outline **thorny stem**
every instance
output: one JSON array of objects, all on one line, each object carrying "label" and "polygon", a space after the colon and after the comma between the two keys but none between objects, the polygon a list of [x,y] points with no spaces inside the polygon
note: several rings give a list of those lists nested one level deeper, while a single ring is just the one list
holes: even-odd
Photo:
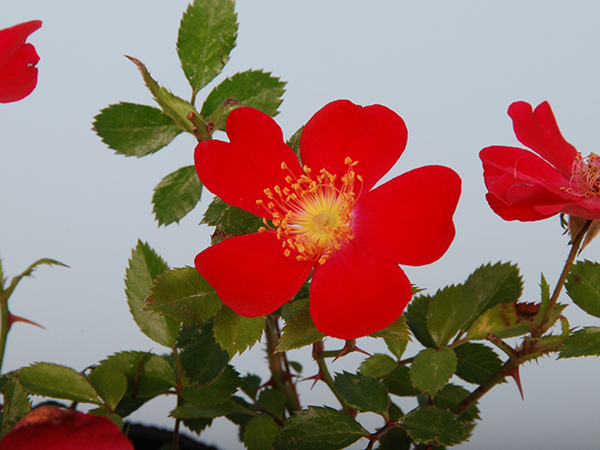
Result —
[{"label": "thorny stem", "polygon": [[319,374],[320,378],[330,389],[340,403],[344,411],[345,412],[354,417],[356,413],[337,392],[334,386],[334,381],[329,371],[323,353],[327,353],[323,351],[323,341],[321,340],[313,343],[313,356],[319,368]]},{"label": "thorny stem", "polygon": [[296,411],[300,410],[300,404],[296,390],[289,372],[285,370],[287,361],[284,352],[277,352],[276,348],[280,338],[280,334],[276,322],[276,318],[271,316],[267,316],[266,321],[266,334],[267,344],[266,349],[271,375],[271,381],[277,389],[283,394],[286,401],[286,408],[290,414]]},{"label": "thorny stem", "polygon": [[[176,389],[177,399],[177,407],[182,406],[184,402],[182,397],[181,392],[183,388],[183,372],[180,361],[178,353],[177,348],[173,348],[173,355],[174,357],[177,381]],[[172,446],[173,450],[179,450],[179,431],[180,427],[181,419],[177,418],[175,421],[175,425],[173,435],[173,442]]]},{"label": "thorny stem", "polygon": [[8,298],[5,298],[3,288],[0,292],[0,374],[2,367],[7,341],[8,333],[10,329],[10,313],[8,307]]}]

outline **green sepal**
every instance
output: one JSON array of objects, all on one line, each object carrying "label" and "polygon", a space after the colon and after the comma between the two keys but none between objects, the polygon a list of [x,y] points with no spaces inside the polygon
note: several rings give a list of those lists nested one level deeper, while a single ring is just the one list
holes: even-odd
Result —
[{"label": "green sepal", "polygon": [[271,450],[274,438],[279,432],[279,428],[274,419],[267,415],[261,415],[252,418],[246,425],[244,430],[243,439],[245,445],[248,450]]},{"label": "green sepal", "polygon": [[212,320],[198,327],[182,327],[177,340],[177,346],[182,349],[180,356],[181,365],[185,372],[190,382],[201,387],[205,386],[211,383],[221,375],[228,364],[229,358],[228,352],[223,350],[215,341],[213,335]]},{"label": "green sepal", "polygon": [[575,332],[565,340],[560,352],[559,358],[566,358],[586,356],[600,356],[600,327],[584,327],[584,328]]},{"label": "green sepal", "polygon": [[285,320],[285,324],[282,330],[282,335],[279,343],[276,349],[279,352],[300,348],[323,339],[325,335],[317,329],[310,315],[309,308],[309,299],[301,299],[293,302],[284,304],[282,308],[282,314]]},{"label": "green sepal", "polygon": [[437,347],[446,345],[457,333],[461,329],[474,317],[477,305],[476,303],[477,293],[470,284],[465,285],[449,286],[439,291],[433,296],[429,302],[426,318],[427,322],[427,328],[431,336]]},{"label": "green sepal", "polygon": [[203,1],[195,1],[189,5],[181,20],[177,43],[177,50],[183,70],[193,90],[194,94],[204,87],[220,73],[227,62],[231,51],[235,45],[238,27],[236,14],[234,10],[235,4],[233,0],[205,0]]},{"label": "green sepal", "polygon": [[466,439],[468,434],[463,423],[456,416],[446,409],[435,407],[420,407],[407,414],[402,420],[403,427],[414,441],[432,445],[453,445],[461,442]]},{"label": "green sepal", "polygon": [[20,383],[29,393],[47,397],[63,399],[84,403],[101,404],[95,390],[85,377],[71,368],[55,364],[47,363],[38,363],[19,369],[17,375]]},{"label": "green sepal", "polygon": [[567,293],[574,303],[587,313],[595,317],[600,317],[600,264],[595,262],[586,260],[580,261],[573,265],[570,272],[565,285]]},{"label": "green sepal", "polygon": [[456,375],[466,381],[475,384],[482,384],[498,372],[502,365],[502,362],[496,353],[490,347],[477,343],[466,343],[454,348],[457,359]]},{"label": "green sepal", "polygon": [[375,378],[361,373],[353,374],[345,371],[340,374],[336,374],[334,384],[334,388],[350,407],[358,411],[363,412],[371,411],[388,419],[389,398],[388,391],[384,384]]},{"label": "green sepal", "polygon": [[149,296],[153,281],[156,277],[169,269],[167,264],[149,245],[138,240],[136,248],[132,250],[132,255],[127,269],[125,282],[129,308],[137,324],[143,333],[156,342],[170,348],[174,347],[176,337],[180,324],[170,318],[143,310],[145,304],[145,299]]},{"label": "green sepal", "polygon": [[201,198],[202,190],[203,187],[197,174],[194,166],[187,166],[179,169],[163,178],[159,184],[155,187],[152,200],[153,206],[153,212],[160,225],[168,225],[172,223],[177,223],[191,211],[195,208]]},{"label": "green sepal", "polygon": [[31,403],[27,394],[22,386],[17,380],[13,379],[4,384],[2,389],[3,399],[4,397],[2,412],[2,424],[1,437],[7,434],[18,421],[24,416],[31,411]]},{"label": "green sepal", "polygon": [[386,375],[395,369],[398,365],[396,361],[388,355],[377,353],[365,359],[360,365],[358,371],[364,375],[369,375],[377,378]]},{"label": "green sepal", "polygon": [[163,314],[176,321],[189,325],[199,325],[213,318],[223,306],[223,304],[213,287],[199,274],[195,268],[187,267],[168,270],[154,279],[143,310]]},{"label": "green sepal", "polygon": [[310,407],[306,410],[297,412],[288,419],[278,435],[275,439],[274,450],[287,450],[291,449],[298,450],[333,450],[345,448],[364,436],[370,435],[361,425],[346,413],[327,407]]},{"label": "green sepal", "polygon": [[433,396],[445,386],[456,371],[457,363],[457,358],[452,348],[444,347],[437,349],[428,348],[420,351],[416,356],[410,370],[411,380],[415,388],[422,392],[427,393]]},{"label": "green sepal", "polygon": [[107,146],[114,150],[117,154],[140,157],[155,153],[170,143],[182,130],[170,117],[162,113],[160,109],[145,105],[122,102],[110,106],[102,110],[94,119],[93,128]]},{"label": "green sepal", "polygon": [[93,369],[88,376],[88,380],[100,397],[111,411],[115,410],[118,404],[125,394],[127,390],[127,379],[125,375],[119,368],[105,360]]},{"label": "green sepal", "polygon": [[199,388],[195,385],[191,384],[183,388],[181,392],[182,397],[186,402],[191,403],[197,406],[209,406],[219,404],[231,398],[240,386],[244,383],[238,373],[231,365],[227,365],[222,374],[209,385]]}]

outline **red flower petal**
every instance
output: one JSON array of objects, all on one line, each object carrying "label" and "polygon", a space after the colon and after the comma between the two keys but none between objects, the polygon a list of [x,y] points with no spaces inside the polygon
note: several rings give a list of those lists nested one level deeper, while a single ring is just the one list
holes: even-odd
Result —
[{"label": "red flower petal", "polygon": [[354,208],[352,227],[354,234],[353,244],[377,256],[400,264],[415,265],[429,264],[440,258],[447,250],[456,234],[452,219],[461,191],[461,179],[452,169],[441,166],[427,166],[410,171],[395,178],[359,198]]},{"label": "red flower petal", "polygon": [[300,144],[302,162],[317,173],[323,168],[333,174],[342,175],[348,170],[344,160],[348,157],[358,164],[354,171],[363,177],[363,191],[368,191],[384,175],[390,170],[404,151],[407,140],[407,129],[401,117],[391,110],[381,105],[362,107],[347,100],[339,100],[327,104],[312,117],[303,129]]},{"label": "red flower petal", "polygon": [[265,208],[257,206],[256,201],[260,199],[269,201],[264,192],[266,188],[273,189],[275,185],[285,186],[285,178],[290,172],[281,168],[282,161],[297,177],[303,173],[299,163],[293,151],[284,143],[281,129],[271,117],[255,109],[246,107],[234,110],[228,116],[226,127],[230,143],[215,140],[199,142],[195,151],[195,166],[201,180],[207,188],[227,203],[244,209],[262,217],[270,217]]},{"label": "red flower petal", "polygon": [[196,269],[215,289],[221,300],[238,314],[248,317],[258,317],[273,312],[296,294],[310,273],[314,263],[306,261],[297,261],[293,255],[289,257],[284,256],[281,242],[274,233],[268,231],[230,238],[210,247],[198,254],[195,260]]},{"label": "red flower petal", "polygon": [[109,418],[51,406],[42,406],[35,409],[25,416],[0,442],[0,450],[134,450],[133,445],[115,424]]},{"label": "red flower petal", "polygon": [[37,82],[38,70],[35,66],[39,60],[39,58],[33,45],[24,43],[28,36],[36,30],[40,28],[42,24],[40,20],[36,20],[16,25],[6,29],[0,30],[0,103],[5,103],[18,101],[30,94],[36,86]]},{"label": "red flower petal", "polygon": [[[488,203],[494,212],[507,221],[517,220],[522,221],[532,221],[543,220],[556,214],[564,207],[565,203],[555,204],[548,206],[549,212],[545,213],[537,200],[530,200],[518,202],[509,205],[493,194],[488,193],[486,196]],[[534,189],[544,189],[540,186],[535,186]]]},{"label": "red flower petal", "polygon": [[533,112],[531,105],[525,102],[516,102],[510,105],[508,112],[513,121],[514,130],[518,140],[523,144],[530,148],[568,177],[572,174],[573,161],[577,154],[577,150],[565,140],[560,131],[550,106],[547,101],[542,103]]},{"label": "red flower petal", "polygon": [[409,280],[397,264],[378,258],[350,244],[341,250],[337,251],[323,264],[315,266],[310,292],[310,314],[317,328],[326,335],[343,339],[355,339],[379,331],[397,320],[412,297],[412,289]]}]

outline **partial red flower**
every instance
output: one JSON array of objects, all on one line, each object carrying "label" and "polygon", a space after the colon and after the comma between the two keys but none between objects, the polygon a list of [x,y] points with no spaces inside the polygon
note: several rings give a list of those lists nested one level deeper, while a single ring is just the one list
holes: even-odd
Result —
[{"label": "partial red flower", "polygon": [[108,418],[52,406],[42,406],[33,410],[19,421],[15,426],[0,442],[0,450],[134,450],[133,445],[121,431],[117,425]]},{"label": "partial red flower", "polygon": [[291,148],[284,143],[281,130],[271,117],[253,108],[239,108],[230,113],[226,126],[229,143],[215,140],[202,142],[195,149],[196,170],[205,186],[226,202],[264,218],[266,225],[260,232],[229,238],[201,252],[195,259],[196,268],[215,289],[222,301],[240,315],[251,317],[272,313],[294,296],[312,271],[309,300],[312,319],[319,330],[333,337],[351,339],[367,335],[385,328],[399,318],[412,296],[411,284],[399,264],[422,265],[434,262],[446,252],[456,233],[452,219],[461,192],[461,180],[453,170],[440,166],[428,166],[410,171],[374,188],[377,182],[391,169],[403,152],[407,141],[407,130],[401,117],[382,105],[362,107],[345,100],[329,103],[314,115],[303,129],[300,144],[302,167]]},{"label": "partial red flower", "polygon": [[29,35],[41,27],[42,21],[35,20],[0,30],[0,103],[14,102],[22,99],[31,93],[37,84],[38,70],[36,65],[39,61],[39,57],[33,45],[25,42]]},{"label": "partial red flower", "polygon": [[530,104],[523,102],[514,102],[507,111],[513,122],[514,130],[518,140],[533,151],[515,147],[495,146],[485,148],[479,153],[483,164],[485,184],[489,192],[486,197],[491,208],[505,220],[535,221],[547,218],[559,213],[563,213],[589,220],[600,220],[600,156],[593,153],[585,157],[563,138],[548,102],[541,103],[534,112]]}]

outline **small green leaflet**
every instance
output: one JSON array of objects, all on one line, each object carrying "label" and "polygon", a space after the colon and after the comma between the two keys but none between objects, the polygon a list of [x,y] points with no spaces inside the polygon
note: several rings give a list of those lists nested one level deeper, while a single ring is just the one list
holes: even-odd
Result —
[{"label": "small green leaflet", "polygon": [[201,198],[202,190],[202,185],[196,171],[194,166],[187,166],[179,169],[163,178],[159,184],[155,187],[152,200],[154,213],[159,225],[168,225],[172,223],[177,223],[191,211],[195,208]]}]

